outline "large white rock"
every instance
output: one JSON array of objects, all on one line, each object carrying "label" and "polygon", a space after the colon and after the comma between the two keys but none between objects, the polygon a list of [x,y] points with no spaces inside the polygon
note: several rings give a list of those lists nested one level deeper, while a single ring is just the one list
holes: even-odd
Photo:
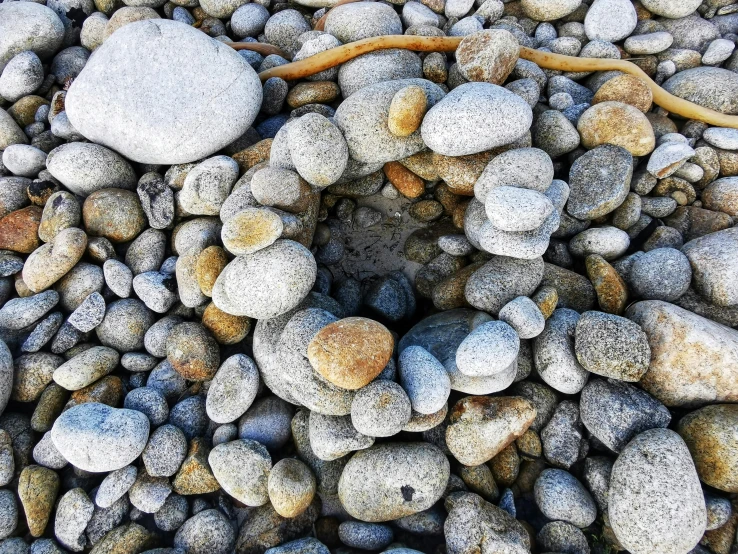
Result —
[{"label": "large white rock", "polygon": [[659,428],[646,431],[635,437],[624,449],[613,466],[609,490],[608,513],[611,526],[620,543],[632,554],[673,554],[690,552],[698,543],[705,531],[707,518],[704,497],[697,473],[688,448],[679,435],[673,431]]},{"label": "large white rock", "polygon": [[254,120],[261,106],[262,90],[258,76],[243,58],[228,46],[208,37],[205,33],[179,22],[160,19],[136,22],[120,28],[96,51],[68,91],[65,103],[67,114],[74,128],[91,141],[106,145],[138,163],[175,164],[189,162],[209,156],[232,142],[243,134]]},{"label": "large white rock", "polygon": [[502,87],[488,83],[473,82],[464,84],[454,89],[427,112],[421,127],[421,135],[425,144],[435,152],[448,156],[459,156],[477,153],[514,142],[521,137],[529,130],[533,120],[531,108],[525,100]]},{"label": "large white rock", "polygon": [[35,52],[40,58],[48,59],[61,47],[64,36],[64,26],[55,12],[44,5],[33,2],[5,2],[0,4],[0,73],[4,69],[6,64],[18,53],[29,50]]},{"label": "large white rock", "polygon": [[641,326],[647,336],[651,352],[651,360],[649,369],[639,382],[640,386],[667,406],[691,406],[721,402],[738,402],[738,332],[673,304],[656,300],[636,302],[626,312],[627,317]]}]

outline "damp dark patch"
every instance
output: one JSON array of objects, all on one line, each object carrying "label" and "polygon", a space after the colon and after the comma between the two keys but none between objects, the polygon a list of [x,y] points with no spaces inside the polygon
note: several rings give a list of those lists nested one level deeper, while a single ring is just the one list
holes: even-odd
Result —
[{"label": "damp dark patch", "polygon": [[403,497],[405,501],[411,501],[413,497],[415,491],[414,488],[408,485],[405,485],[401,487],[401,492]]}]

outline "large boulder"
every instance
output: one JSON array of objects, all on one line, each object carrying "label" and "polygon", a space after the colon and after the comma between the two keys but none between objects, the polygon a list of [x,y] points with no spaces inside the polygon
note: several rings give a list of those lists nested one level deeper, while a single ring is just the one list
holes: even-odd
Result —
[{"label": "large boulder", "polygon": [[261,84],[254,70],[230,47],[185,24],[169,20],[157,19],[133,23],[120,28],[96,51],[68,91],[65,103],[67,114],[72,125],[89,140],[110,147],[136,162],[158,164],[175,164],[189,162],[206,157],[226,146],[244,134],[256,117],[262,102]]}]

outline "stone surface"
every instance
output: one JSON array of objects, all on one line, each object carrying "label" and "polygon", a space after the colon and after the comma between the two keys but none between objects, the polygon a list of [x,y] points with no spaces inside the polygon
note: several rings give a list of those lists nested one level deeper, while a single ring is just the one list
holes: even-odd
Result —
[{"label": "stone surface", "polygon": [[[261,104],[261,87],[255,73],[240,55],[228,47],[185,25],[164,20],[148,20],[127,25],[102,45],[70,88],[65,103],[71,124],[87,138],[111,148],[138,162],[171,164],[189,162],[209,155],[230,143],[243,134],[253,121]],[[180,110],[177,98],[198,98],[200,102],[187,111]],[[148,55],[152,49],[166,49],[168,53],[153,59]],[[118,68],[113,77],[105,69],[111,65]],[[105,98],[105,103],[95,102],[96,98]],[[99,106],[100,110],[90,109],[91,104]],[[189,79],[182,81],[181,75],[190,75]],[[133,118],[137,125],[128,124]]]},{"label": "stone surface", "polygon": [[702,106],[724,113],[731,114],[738,113],[738,103],[735,99],[738,91],[738,76],[724,69],[711,67],[697,67],[679,72],[664,83],[663,88],[673,94]]},{"label": "stone surface", "polygon": [[608,511],[611,526],[619,542],[635,554],[656,553],[691,550],[699,541],[706,527],[706,513],[704,499],[695,468],[685,443],[674,431],[663,429],[654,429],[641,433],[627,445],[614,464],[610,484]]}]

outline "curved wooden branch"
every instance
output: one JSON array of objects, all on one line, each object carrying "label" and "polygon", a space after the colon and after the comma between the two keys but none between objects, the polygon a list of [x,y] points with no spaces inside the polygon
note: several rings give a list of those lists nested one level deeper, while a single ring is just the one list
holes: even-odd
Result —
[{"label": "curved wooden branch", "polygon": [[[696,119],[715,126],[738,128],[738,116],[724,114],[672,95],[658,85],[642,70],[634,64],[625,60],[582,58],[544,52],[520,46],[519,57],[534,62],[541,68],[568,72],[619,71],[632,75],[642,80],[650,88],[655,103],[669,112],[687,119]],[[463,37],[431,37],[400,35],[387,35],[353,42],[322,52],[305,59],[269,69],[258,74],[263,82],[270,77],[279,77],[286,80],[297,80],[336,66],[361,55],[378,50],[398,48],[419,51],[455,51]],[[252,45],[257,43],[226,43],[231,46]]]}]

